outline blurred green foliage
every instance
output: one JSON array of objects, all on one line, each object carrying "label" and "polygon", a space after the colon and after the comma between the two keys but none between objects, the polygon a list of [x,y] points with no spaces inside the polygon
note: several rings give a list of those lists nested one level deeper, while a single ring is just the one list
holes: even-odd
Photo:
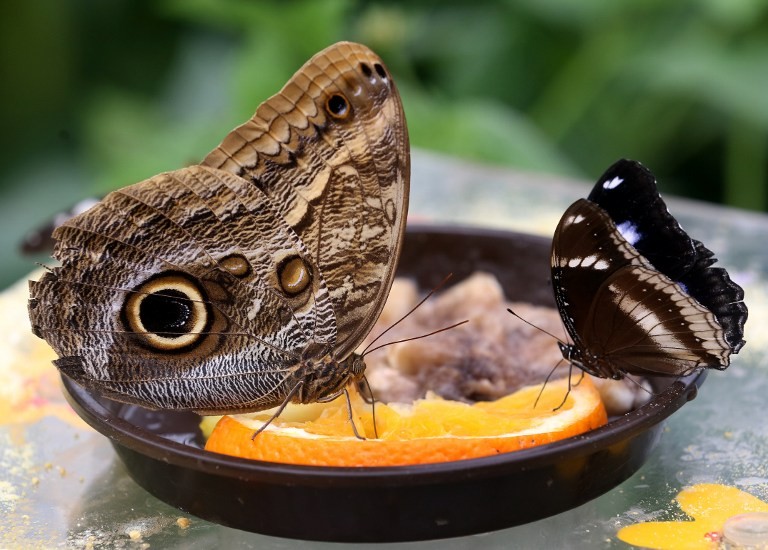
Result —
[{"label": "blurred green foliage", "polygon": [[15,257],[15,246],[25,231],[86,194],[100,193],[200,159],[233,127],[249,117],[261,101],[276,92],[297,68],[316,51],[344,38],[366,43],[385,59],[402,92],[413,145],[485,162],[593,179],[620,156],[642,160],[660,177],[665,191],[760,210],[768,208],[768,4],[761,0],[628,0],[608,3],[602,0],[435,1],[368,2],[360,0],[69,0],[6,0],[0,8],[0,110],[3,125],[0,185],[0,247],[5,261],[0,273],[0,287],[28,271],[31,262]]}]

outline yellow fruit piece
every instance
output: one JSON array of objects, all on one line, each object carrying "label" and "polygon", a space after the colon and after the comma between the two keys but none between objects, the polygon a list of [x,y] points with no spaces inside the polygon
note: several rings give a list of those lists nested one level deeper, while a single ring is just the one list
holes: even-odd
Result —
[{"label": "yellow fruit piece", "polygon": [[693,520],[649,522],[626,526],[619,530],[617,538],[631,545],[659,550],[685,549],[690,550],[708,550],[718,547],[716,541],[721,537],[724,525],[729,518],[741,514],[753,512],[768,512],[768,504],[752,495],[736,488],[718,484],[703,483],[686,488],[677,495],[676,499],[680,507]]}]

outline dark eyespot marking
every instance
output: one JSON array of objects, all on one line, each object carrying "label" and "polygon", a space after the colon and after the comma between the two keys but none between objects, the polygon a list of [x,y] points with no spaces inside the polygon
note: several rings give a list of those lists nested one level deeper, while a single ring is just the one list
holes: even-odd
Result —
[{"label": "dark eyespot marking", "polygon": [[206,297],[199,285],[185,274],[167,273],[146,281],[137,287],[130,293],[123,306],[122,317],[127,328],[141,338],[149,347],[158,351],[172,352],[187,349],[199,343],[211,319],[211,314],[206,303]]},{"label": "dark eyespot marking", "polygon": [[376,72],[381,78],[387,80],[388,76],[384,68],[381,64],[375,62],[374,67],[374,68]]},{"label": "dark eyespot marking", "polygon": [[333,94],[328,99],[326,103],[326,109],[331,116],[337,119],[343,119],[347,118],[351,111],[350,106],[346,98],[340,94]]},{"label": "dark eyespot marking", "polygon": [[170,289],[156,292],[147,296],[139,303],[139,319],[147,331],[170,338],[177,338],[183,335],[186,328],[193,320],[194,307],[188,296],[181,291]]},{"label": "dark eyespot marking", "polygon": [[281,289],[289,296],[294,296],[304,291],[309,285],[311,281],[311,271],[305,261],[300,256],[292,256],[284,260],[278,268],[278,278]]},{"label": "dark eyespot marking", "polygon": [[368,64],[360,62],[360,69],[363,74],[369,79],[372,75],[372,70]]}]

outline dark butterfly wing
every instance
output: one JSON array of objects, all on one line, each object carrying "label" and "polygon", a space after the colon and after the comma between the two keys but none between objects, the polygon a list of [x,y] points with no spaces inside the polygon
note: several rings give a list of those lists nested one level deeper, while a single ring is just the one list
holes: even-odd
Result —
[{"label": "dark butterfly wing", "polygon": [[556,302],[567,331],[574,342],[573,346],[563,346],[564,355],[579,367],[596,376],[619,378],[626,373],[681,375],[700,367],[724,368],[728,366],[731,348],[725,339],[724,330],[714,314],[690,295],[683,287],[659,271],[631,245],[619,231],[608,213],[591,201],[582,199],[575,202],[564,214],[554,235],[552,250],[552,273]]},{"label": "dark butterfly wing", "polygon": [[738,353],[745,344],[743,337],[745,323],[748,315],[747,307],[743,301],[744,295],[743,289],[731,280],[726,270],[718,267],[710,267],[716,260],[713,255],[701,242],[693,240],[697,253],[697,260],[692,269],[679,279],[679,283],[694,297],[703,305],[713,312],[724,331],[726,340],[733,353]]},{"label": "dark butterfly wing", "polygon": [[583,336],[587,331],[588,316],[595,298],[608,277],[624,266],[647,264],[618,233],[607,214],[594,204],[585,199],[580,199],[568,208],[562,217],[553,237],[551,257],[552,278],[556,302],[567,331],[577,347],[584,347]]},{"label": "dark butterfly wing", "polygon": [[696,251],[692,240],[669,212],[665,203],[659,195],[655,178],[651,172],[638,162],[622,159],[613,164],[597,181],[588,198],[606,212],[624,238],[657,269],[672,279],[677,280],[691,269],[696,263]]},{"label": "dark butterfly wing", "polygon": [[747,313],[742,288],[732,281],[725,269],[711,266],[716,262],[715,255],[700,242],[691,238],[669,212],[657,189],[656,179],[650,171],[638,162],[622,159],[610,167],[599,179],[588,198],[606,212],[624,238],[659,271],[682,286],[685,291],[713,313],[724,330],[726,342],[736,354],[744,344],[743,334]]}]

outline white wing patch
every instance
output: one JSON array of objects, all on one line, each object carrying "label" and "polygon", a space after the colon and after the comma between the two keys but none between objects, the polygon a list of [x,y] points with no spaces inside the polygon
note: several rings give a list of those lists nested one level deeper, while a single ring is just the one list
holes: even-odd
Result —
[{"label": "white wing patch", "polygon": [[617,187],[623,183],[624,182],[623,178],[617,176],[612,179],[603,183],[602,186],[605,189],[613,189]]},{"label": "white wing patch", "polygon": [[564,268],[564,267],[575,268],[581,267],[582,268],[590,268],[598,270],[607,270],[610,266],[610,261],[608,260],[599,258],[598,256],[593,254],[583,258],[580,257],[576,257],[568,259],[563,257],[559,258],[558,263],[559,267]]},{"label": "white wing patch", "polygon": [[610,265],[609,261],[605,259],[600,259],[597,255],[593,254],[582,259],[580,263],[581,267],[591,267],[597,270],[604,270],[608,269]]},{"label": "white wing patch", "polygon": [[636,225],[629,221],[625,221],[618,225],[617,224],[617,229],[624,239],[634,246],[636,243],[642,236],[637,229]]},{"label": "white wing patch", "polygon": [[568,218],[566,221],[566,224],[574,224],[572,225],[578,224],[582,222],[586,219],[584,215],[580,214],[578,214]]}]

